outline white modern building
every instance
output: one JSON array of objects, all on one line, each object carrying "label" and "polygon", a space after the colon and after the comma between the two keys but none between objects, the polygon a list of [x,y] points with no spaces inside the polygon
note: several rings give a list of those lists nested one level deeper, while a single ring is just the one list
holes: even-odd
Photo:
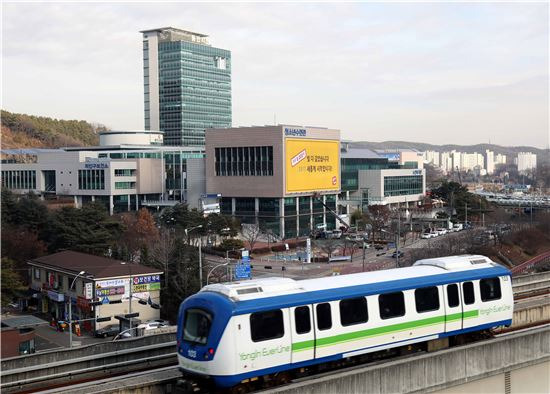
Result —
[{"label": "white modern building", "polygon": [[32,192],[44,198],[59,197],[70,197],[78,208],[85,202],[96,201],[104,203],[111,213],[138,209],[143,206],[162,206],[173,205],[179,202],[187,202],[190,206],[199,208],[206,189],[206,182],[204,174],[204,150],[195,148],[161,146],[163,134],[156,131],[109,132],[100,133],[100,146],[84,147],[70,147],[59,149],[20,149],[2,150],[2,186],[19,194]]},{"label": "white modern building", "polygon": [[531,170],[536,169],[537,159],[537,155],[533,153],[527,152],[520,152],[517,156],[516,163],[518,168],[518,172],[523,173]]},{"label": "white modern building", "polygon": [[420,201],[425,197],[426,182],[425,169],[375,169],[371,170],[359,170],[358,177],[359,190],[367,190],[369,205],[391,205],[399,203],[416,203]]}]

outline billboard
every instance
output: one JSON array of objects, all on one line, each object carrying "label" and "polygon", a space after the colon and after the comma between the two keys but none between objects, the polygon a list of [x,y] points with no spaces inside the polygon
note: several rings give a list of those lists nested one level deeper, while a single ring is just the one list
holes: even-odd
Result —
[{"label": "billboard", "polygon": [[336,191],[340,189],[339,150],[339,141],[335,140],[325,140],[285,138],[285,162],[286,176],[285,193],[291,193],[321,191]]}]

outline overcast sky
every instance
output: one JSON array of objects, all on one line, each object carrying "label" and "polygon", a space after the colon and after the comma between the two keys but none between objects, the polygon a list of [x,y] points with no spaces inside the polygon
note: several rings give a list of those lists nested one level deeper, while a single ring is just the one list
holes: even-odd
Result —
[{"label": "overcast sky", "polygon": [[470,144],[489,142],[507,146],[524,145],[546,148],[549,138],[549,14],[548,3],[427,3],[343,4],[165,3],[27,4],[2,2],[2,108],[10,111],[102,123],[114,129],[143,129],[143,83],[141,30],[169,26],[209,34],[212,46],[232,50],[233,126],[273,124],[275,115],[277,123],[330,127],[340,129],[343,138],[369,141],[402,140],[442,144],[447,143]]}]

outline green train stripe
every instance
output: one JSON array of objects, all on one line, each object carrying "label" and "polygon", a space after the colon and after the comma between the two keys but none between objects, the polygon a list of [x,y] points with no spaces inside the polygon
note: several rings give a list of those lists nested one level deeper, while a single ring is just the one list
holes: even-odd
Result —
[{"label": "green train stripe", "polygon": [[[461,313],[439,316],[408,322],[401,323],[380,327],[352,332],[319,339],[318,338],[316,347],[322,347],[331,346],[342,343],[351,341],[360,340],[365,338],[389,334],[414,328],[425,327],[454,321],[462,319],[466,319],[478,317],[480,311],[476,310]],[[306,340],[308,341],[297,342],[292,344],[292,352],[298,352],[311,349],[315,346],[315,340]]]}]

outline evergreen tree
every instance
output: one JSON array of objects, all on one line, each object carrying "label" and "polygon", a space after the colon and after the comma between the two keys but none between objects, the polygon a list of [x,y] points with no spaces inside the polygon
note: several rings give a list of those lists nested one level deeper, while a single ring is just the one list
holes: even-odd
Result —
[{"label": "evergreen tree", "polygon": [[69,207],[65,207],[54,214],[50,225],[47,230],[47,238],[49,241],[49,248],[50,252],[54,252],[65,249],[69,249],[99,255],[105,255],[114,245],[115,241],[121,236],[123,228],[122,224],[109,216],[104,206],[98,203],[92,203],[84,205],[81,209]]},{"label": "evergreen tree", "polygon": [[20,295],[20,293],[26,290],[26,288],[23,284],[21,277],[16,270],[16,266],[15,262],[8,258],[4,257],[1,260],[1,303],[3,307],[7,305]]}]

